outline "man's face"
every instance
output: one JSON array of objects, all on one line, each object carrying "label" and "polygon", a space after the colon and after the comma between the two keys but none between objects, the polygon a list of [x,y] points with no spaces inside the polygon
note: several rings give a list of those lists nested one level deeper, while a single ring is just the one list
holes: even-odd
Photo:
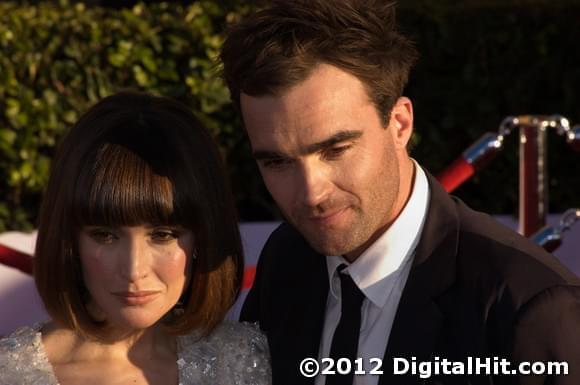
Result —
[{"label": "man's face", "polygon": [[381,234],[398,214],[406,198],[400,196],[400,163],[408,160],[405,147],[412,127],[412,109],[406,97],[399,99],[386,126],[382,122],[362,83],[354,76],[331,65],[320,64],[307,79],[278,96],[265,96],[253,97],[245,94],[241,95],[242,114],[253,151],[266,186],[288,221],[298,229],[314,249],[326,255],[344,255],[353,260]]}]

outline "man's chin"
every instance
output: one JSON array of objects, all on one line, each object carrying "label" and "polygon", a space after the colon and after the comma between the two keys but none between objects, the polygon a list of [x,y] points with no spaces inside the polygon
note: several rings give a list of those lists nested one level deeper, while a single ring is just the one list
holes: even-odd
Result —
[{"label": "man's chin", "polygon": [[327,255],[342,255],[348,253],[357,247],[352,244],[357,243],[348,237],[353,235],[349,228],[341,228],[345,226],[322,226],[314,225],[310,222],[304,223],[303,222],[299,223],[294,222],[293,225],[302,235],[313,249],[322,254]]},{"label": "man's chin", "polygon": [[324,255],[331,256],[335,256],[347,254],[349,252],[353,249],[350,245],[343,242],[337,242],[336,240],[320,239],[314,239],[310,237],[305,237],[311,247],[319,253]]}]

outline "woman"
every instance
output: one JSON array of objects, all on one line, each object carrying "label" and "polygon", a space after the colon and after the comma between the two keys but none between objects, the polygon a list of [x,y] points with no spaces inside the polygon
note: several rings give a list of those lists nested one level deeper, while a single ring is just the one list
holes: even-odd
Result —
[{"label": "woman", "polygon": [[34,264],[36,285],[52,321],[32,328],[22,328],[0,341],[0,384],[20,385],[39,384],[265,384],[270,382],[268,351],[264,336],[252,325],[221,322],[239,293],[243,267],[241,243],[233,205],[219,153],[211,137],[189,110],[170,99],[134,93],[120,93],[104,99],[85,114],[64,139],[55,158],[41,210]]}]

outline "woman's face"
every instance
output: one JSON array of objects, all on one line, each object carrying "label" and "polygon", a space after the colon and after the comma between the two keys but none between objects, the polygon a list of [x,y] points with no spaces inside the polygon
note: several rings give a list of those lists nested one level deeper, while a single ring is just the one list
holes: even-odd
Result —
[{"label": "woman's face", "polygon": [[126,227],[86,226],[81,229],[79,240],[79,251],[84,281],[91,297],[89,309],[96,319],[105,320],[114,327],[125,330],[139,330],[152,326],[174,307],[183,292],[188,280],[188,264],[193,254],[193,236],[192,231],[179,227],[143,225]]}]

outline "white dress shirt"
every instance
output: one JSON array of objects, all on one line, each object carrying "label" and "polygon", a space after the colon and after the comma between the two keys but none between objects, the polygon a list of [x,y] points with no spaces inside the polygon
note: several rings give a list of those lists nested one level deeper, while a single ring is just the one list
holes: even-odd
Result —
[{"label": "white dress shirt", "polygon": [[[341,291],[337,268],[341,263],[349,266],[342,271],[350,274],[356,284],[365,296],[361,311],[361,324],[357,357],[363,359],[363,368],[367,372],[377,365],[369,363],[371,358],[383,359],[396,311],[410,270],[425,218],[429,199],[429,187],[425,173],[414,160],[415,176],[410,197],[400,214],[388,229],[350,265],[342,256],[326,256],[330,286],[326,307],[325,318],[319,352],[319,360],[329,356],[332,337],[341,317]],[[354,375],[354,385],[378,385],[379,375]],[[325,376],[320,375],[315,378],[315,385],[325,385]]]}]

